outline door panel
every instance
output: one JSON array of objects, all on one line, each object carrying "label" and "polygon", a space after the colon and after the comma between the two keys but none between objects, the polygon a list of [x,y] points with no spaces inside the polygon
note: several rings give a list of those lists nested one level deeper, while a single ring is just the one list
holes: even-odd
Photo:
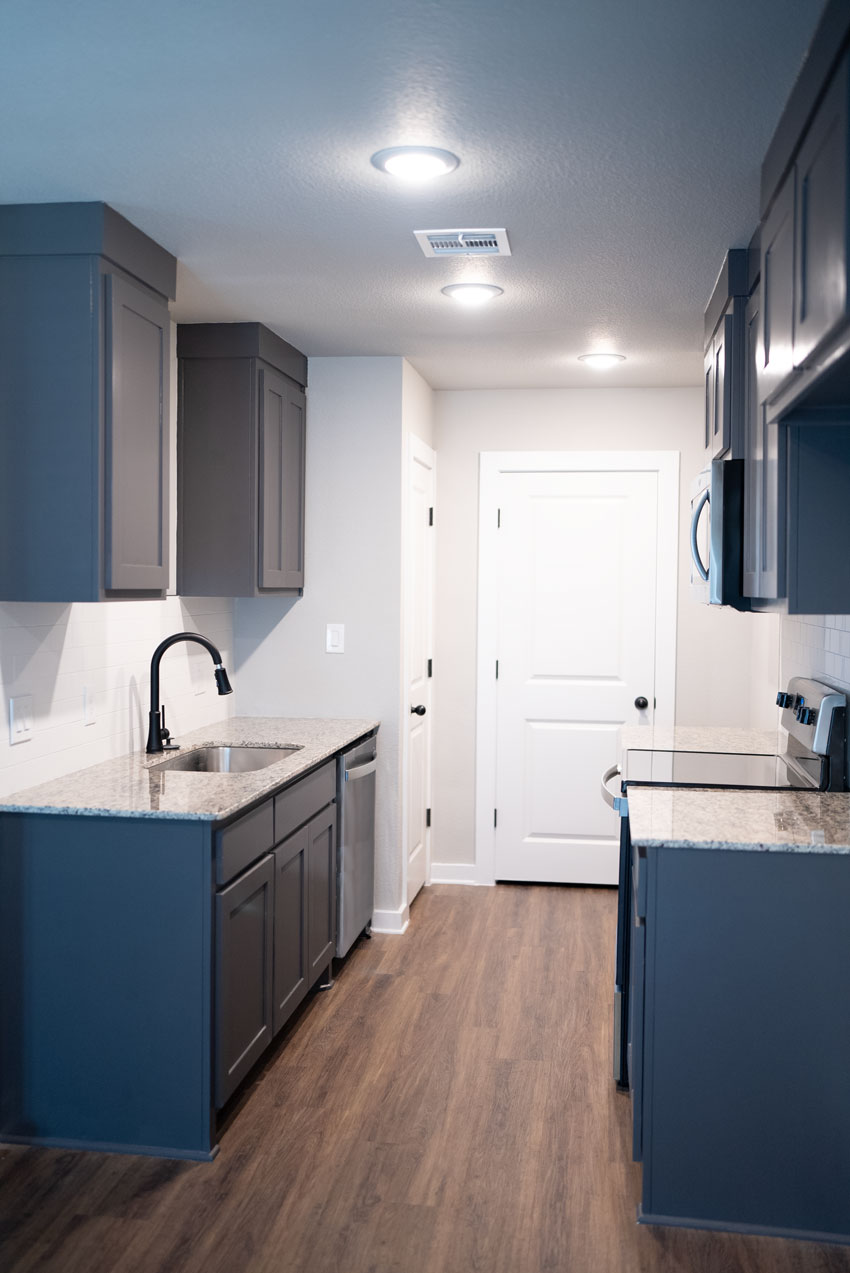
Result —
[{"label": "door panel", "polygon": [[260,428],[259,587],[265,589],[293,589],[303,587],[303,481],[305,438],[305,396],[299,388],[266,366],[259,374]]},{"label": "door panel", "polygon": [[308,895],[308,957],[309,981],[311,986],[321,971],[332,961],[335,939],[336,879],[336,853],[335,848],[336,804],[332,804],[309,823],[307,853]]},{"label": "door panel", "polygon": [[107,327],[106,471],[105,558],[105,589],[110,590],[166,591],[168,581],[168,508],[169,312],[165,303],[119,276],[105,276]]},{"label": "door panel", "polygon": [[[655,472],[508,473],[502,478],[497,777],[496,878],[560,882],[617,883],[620,832],[617,819],[598,796],[599,777],[617,758],[617,730],[622,723],[651,722],[654,696],[657,488]],[[649,699],[650,708],[642,713],[633,704],[639,694]]]}]

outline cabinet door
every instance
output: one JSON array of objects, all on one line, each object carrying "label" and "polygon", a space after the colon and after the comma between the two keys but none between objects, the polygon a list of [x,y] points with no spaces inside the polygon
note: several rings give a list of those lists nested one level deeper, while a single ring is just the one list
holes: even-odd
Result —
[{"label": "cabinet door", "polygon": [[848,61],[846,57],[835,75],[802,145],[797,164],[796,267],[796,317],[794,331],[794,363],[797,367],[843,320],[847,312],[848,227],[847,220],[848,142]]},{"label": "cabinet door", "polygon": [[259,569],[258,586],[262,589],[294,589],[304,587],[304,513],[305,395],[296,385],[266,366],[259,370],[258,400],[260,413],[259,484]]},{"label": "cabinet door", "polygon": [[273,946],[274,859],[268,855],[216,896],[215,1083],[216,1108],[222,1106],[258,1059],[272,1038],[273,1028],[272,971]]},{"label": "cabinet door", "polygon": [[118,275],[105,275],[106,314],[105,502],[104,587],[107,591],[165,591],[168,584],[168,493],[169,447],[168,441],[170,330],[167,304]]},{"label": "cabinet door", "polygon": [[715,409],[716,405],[715,390],[715,378],[714,347],[712,342],[705,355],[704,364],[704,439],[706,464],[712,457],[712,451],[715,423]]},{"label": "cabinet door", "polygon": [[308,882],[308,956],[309,978],[311,985],[332,960],[335,942],[336,880],[336,805],[332,804],[308,824],[307,864]]},{"label": "cabinet door", "polygon": [[308,916],[308,827],[304,827],[278,846],[275,853],[274,986],[274,1032],[278,1031],[305,996],[310,985],[308,978],[307,924]]},{"label": "cabinet door", "polygon": [[761,490],[763,459],[763,435],[761,425],[762,409],[758,396],[756,368],[760,314],[760,293],[757,289],[751,297],[746,310],[745,330],[744,405],[745,418],[744,441],[745,475],[744,508],[744,553],[742,586],[744,597],[755,598],[761,597],[761,545],[760,530],[762,514]]},{"label": "cabinet door", "polygon": [[795,175],[792,170],[781,188],[762,229],[761,280],[762,317],[757,365],[760,403],[769,400],[791,376],[793,369],[794,268],[794,227]]}]

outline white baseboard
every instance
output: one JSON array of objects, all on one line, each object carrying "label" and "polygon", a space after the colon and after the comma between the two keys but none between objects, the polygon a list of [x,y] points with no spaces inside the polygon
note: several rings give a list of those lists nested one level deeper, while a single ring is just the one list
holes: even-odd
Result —
[{"label": "white baseboard", "polygon": [[405,932],[409,924],[409,904],[394,910],[374,910],[371,927],[373,933],[400,935]]},{"label": "white baseboard", "polygon": [[469,863],[432,863],[430,869],[430,884],[450,883],[474,886],[479,885],[483,882],[475,877],[476,865]]}]

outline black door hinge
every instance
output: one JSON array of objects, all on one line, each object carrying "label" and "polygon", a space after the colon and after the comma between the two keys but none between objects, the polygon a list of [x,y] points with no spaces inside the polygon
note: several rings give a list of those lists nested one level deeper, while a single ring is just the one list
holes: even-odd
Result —
[{"label": "black door hinge", "polygon": [[427,677],[430,678],[433,676],[433,661],[430,657],[427,662]]},{"label": "black door hinge", "polygon": [[497,809],[494,809],[494,829],[497,825]]},{"label": "black door hinge", "polygon": [[429,519],[428,523],[430,527],[434,525],[434,511],[433,507],[429,507]]},{"label": "black door hinge", "polygon": [[499,661],[497,658],[495,666],[495,676],[498,681],[499,677]]},{"label": "black door hinge", "polygon": [[499,507],[497,510],[497,528],[500,528],[501,522],[501,511]]},{"label": "black door hinge", "polygon": [[431,809],[430,807],[426,809],[426,827],[431,827]]}]

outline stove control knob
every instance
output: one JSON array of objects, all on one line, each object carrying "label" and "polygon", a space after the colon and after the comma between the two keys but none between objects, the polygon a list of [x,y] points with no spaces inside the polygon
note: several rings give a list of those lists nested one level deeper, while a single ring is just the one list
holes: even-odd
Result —
[{"label": "stove control knob", "polygon": [[793,706],[795,696],[786,692],[778,692],[776,699],[776,704],[784,709]]},{"label": "stove control knob", "polygon": [[817,718],[817,713],[816,709],[801,706],[796,713],[796,718],[802,725],[814,725]]}]

